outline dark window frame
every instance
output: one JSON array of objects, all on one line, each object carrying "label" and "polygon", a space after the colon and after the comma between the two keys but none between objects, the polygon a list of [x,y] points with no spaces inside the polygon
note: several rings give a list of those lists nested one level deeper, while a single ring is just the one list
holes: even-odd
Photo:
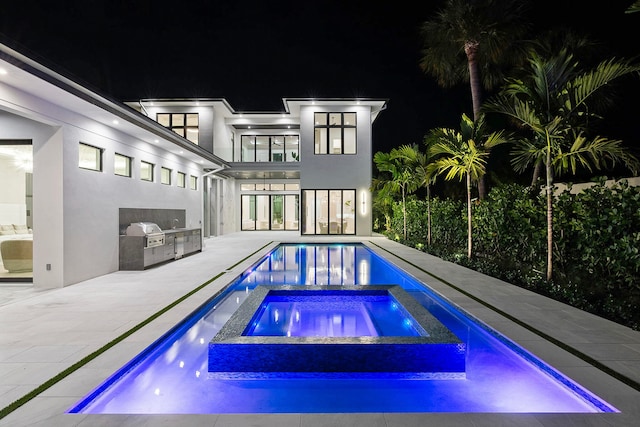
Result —
[{"label": "dark window frame", "polygon": [[[240,140],[240,162],[257,162],[257,145],[254,140],[259,137],[264,137],[268,138],[268,162],[279,163],[284,163],[298,160],[288,160],[287,158],[288,152],[286,151],[287,147],[287,137],[296,137],[298,142],[298,148],[296,157],[291,157],[294,159],[299,158],[300,152],[299,146],[300,140],[300,134],[290,133],[284,134],[270,134],[266,135],[260,134],[242,134]],[[283,138],[283,158],[279,161],[272,160],[273,156],[272,148],[273,142],[272,138]],[[245,159],[244,156],[245,152],[243,148],[244,144],[246,138],[252,138],[254,141],[252,153],[253,154],[252,159]]]},{"label": "dark window frame", "polygon": [[156,165],[153,163],[144,160],[140,160],[140,166],[141,168],[143,164],[146,164],[150,166],[150,175],[151,175],[149,179],[145,178],[142,175],[142,171],[140,174],[140,180],[147,182],[155,182],[155,169]]},{"label": "dark window frame", "polygon": [[[157,112],[156,115],[156,121],[160,123],[160,116],[168,116],[169,120],[169,124],[168,128],[184,138],[188,140],[198,146],[200,141],[199,134],[199,113],[195,112],[178,113],[166,112]],[[198,126],[191,126],[187,125],[187,115],[195,115],[197,118]],[[195,142],[187,137],[189,130],[195,129],[197,134],[197,139]],[[174,116],[182,116],[182,125],[174,125]],[[179,129],[183,130],[184,134],[175,131]]]},{"label": "dark window frame", "polygon": [[[117,152],[115,153],[114,154],[114,175],[131,178],[132,177],[132,173],[133,157],[129,156]],[[122,174],[117,172],[115,166],[115,160],[117,157],[121,157],[127,160],[128,166],[128,174]]]},{"label": "dark window frame", "polygon": [[97,150],[99,154],[98,159],[98,168],[93,168],[85,167],[81,166],[79,161],[78,165],[80,169],[94,171],[99,172],[103,172],[104,168],[104,155],[105,149],[80,141],[79,142],[79,147],[82,146],[88,147]]},{"label": "dark window frame", "polygon": [[[307,226],[306,222],[307,217],[301,213],[300,218],[300,229],[302,235],[357,235],[356,222],[357,215],[354,215],[354,221],[353,223],[354,229],[352,233],[344,233],[342,229],[340,233],[331,233],[329,229],[327,233],[318,233],[317,228],[318,221],[317,212],[318,192],[326,191],[329,196],[331,191],[341,191],[341,201],[340,205],[341,209],[340,216],[344,219],[344,194],[346,191],[353,192],[354,207],[358,205],[358,199],[357,190],[354,188],[342,188],[338,189],[320,188],[315,189],[302,189],[300,193],[300,206],[301,212],[305,212],[306,208],[305,204],[307,199],[306,194],[313,191],[314,210],[313,208],[313,233],[305,233]],[[327,218],[329,218],[329,205],[327,205]]]},{"label": "dark window frame", "polygon": [[[346,112],[314,112],[314,155],[353,155],[357,154],[357,149],[358,145],[357,140],[357,112],[348,111]],[[345,153],[345,129],[355,129],[355,149],[353,153]],[[339,153],[335,153],[331,151],[330,138],[332,128],[333,129],[340,129],[340,136],[341,144]],[[326,140],[324,142],[325,152],[319,152],[318,147],[322,147],[324,145],[315,140],[317,129],[326,129],[325,136]],[[353,114],[355,123],[353,124],[345,125],[345,114]],[[340,124],[331,124],[330,119],[331,115],[340,115]],[[325,116],[323,122],[327,124],[315,124],[319,121],[315,118],[319,115]]]}]

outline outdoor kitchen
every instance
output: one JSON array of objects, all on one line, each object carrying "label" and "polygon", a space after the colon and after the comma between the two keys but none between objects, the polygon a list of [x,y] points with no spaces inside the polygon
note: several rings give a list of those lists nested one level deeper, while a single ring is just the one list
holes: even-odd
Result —
[{"label": "outdoor kitchen", "polygon": [[143,270],[152,266],[182,258],[202,250],[202,239],[201,228],[186,227],[186,210],[168,209],[153,209],[121,208],[119,218],[119,270]]}]

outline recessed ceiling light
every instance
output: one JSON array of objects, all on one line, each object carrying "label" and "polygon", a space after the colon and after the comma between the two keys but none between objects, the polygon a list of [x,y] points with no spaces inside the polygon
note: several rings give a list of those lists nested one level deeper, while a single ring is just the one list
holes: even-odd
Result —
[{"label": "recessed ceiling light", "polygon": [[118,120],[113,120],[113,124],[117,124],[115,125],[119,124]]},{"label": "recessed ceiling light", "polygon": [[3,68],[0,68],[0,75],[4,75],[8,74],[7,70]]},{"label": "recessed ceiling light", "polygon": [[159,140],[155,139],[157,140],[154,140],[155,143],[159,143]]}]

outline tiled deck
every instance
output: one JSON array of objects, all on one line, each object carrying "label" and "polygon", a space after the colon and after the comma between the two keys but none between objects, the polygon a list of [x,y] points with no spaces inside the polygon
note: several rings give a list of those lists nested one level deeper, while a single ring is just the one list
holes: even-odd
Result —
[{"label": "tiled deck", "polygon": [[[608,374],[607,369],[640,384],[640,333],[511,285],[403,246],[382,237],[367,238],[389,259],[452,301],[596,394],[620,410],[617,414],[382,413],[350,414],[97,415],[65,414],[65,410],[238,275],[279,241],[331,241],[325,238],[304,239],[295,232],[245,232],[207,239],[202,253],[146,271],[116,272],[61,289],[37,290],[23,284],[0,284],[0,408],[5,407],[219,274],[215,280],[98,357],[0,420],[0,426],[148,426],[164,425],[213,426],[305,426],[398,426],[636,426],[640,417],[640,392]],[[569,346],[584,356],[578,358],[563,348]]]}]

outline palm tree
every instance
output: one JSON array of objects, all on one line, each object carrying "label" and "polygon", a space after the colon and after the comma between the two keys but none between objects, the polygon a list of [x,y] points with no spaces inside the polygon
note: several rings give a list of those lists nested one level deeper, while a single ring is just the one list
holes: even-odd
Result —
[{"label": "palm tree", "polygon": [[631,4],[625,12],[626,13],[628,14],[633,13],[640,12],[640,0],[638,0]]},{"label": "palm tree", "polygon": [[[501,85],[504,78],[504,72],[512,65],[522,63],[519,59],[524,57],[524,44],[519,42],[530,26],[523,23],[521,18],[528,8],[530,2],[521,0],[447,0],[444,7],[439,11],[434,19],[426,22],[420,27],[424,45],[420,66],[423,71],[435,78],[440,86],[445,88],[468,82],[470,86],[474,121],[479,120],[483,88],[489,91]],[[482,177],[478,183],[480,200],[486,196],[485,181]]]},{"label": "palm tree", "polygon": [[413,171],[418,187],[424,187],[426,190],[427,212],[427,243],[429,247],[432,241],[431,234],[431,206],[430,202],[431,196],[431,185],[434,184],[436,176],[434,172],[429,166],[433,159],[429,152],[430,143],[425,141],[427,148],[426,152],[421,152],[417,144],[400,146],[397,150],[397,155],[401,158],[408,162]]},{"label": "palm tree", "polygon": [[392,208],[395,201],[393,195],[386,191],[384,191],[384,185],[387,180],[381,177],[374,177],[372,183],[370,190],[372,194],[372,206],[375,211],[380,213],[384,218],[384,227],[386,232],[390,232],[391,228]]},{"label": "palm tree", "polygon": [[377,182],[377,187],[383,198],[392,195],[400,194],[401,198],[403,217],[403,236],[406,241],[407,234],[406,195],[416,189],[416,180],[412,172],[410,164],[398,154],[398,148],[393,148],[390,153],[378,152],[374,155],[374,161],[379,171],[390,173],[389,179],[382,179]]},{"label": "palm tree", "polygon": [[429,153],[433,156],[441,156],[431,164],[431,170],[438,175],[445,174],[446,181],[457,177],[460,181],[466,179],[467,199],[468,243],[467,254],[468,258],[472,258],[472,200],[471,196],[472,182],[478,180],[486,171],[486,161],[492,148],[509,141],[509,137],[503,130],[489,133],[482,114],[476,123],[463,113],[460,127],[460,131],[446,128],[433,129],[426,137],[430,145]]},{"label": "palm tree", "polygon": [[603,90],[615,79],[640,71],[640,67],[624,60],[606,60],[588,71],[581,71],[577,62],[565,48],[558,53],[546,59],[532,51],[529,61],[529,70],[525,79],[509,79],[502,92],[484,104],[484,111],[504,114],[533,132],[533,139],[520,141],[513,153],[512,163],[516,171],[522,171],[529,166],[542,161],[546,172],[547,220],[547,280],[551,280],[553,272],[552,252],[553,246],[553,175],[570,171],[574,174],[579,166],[592,170],[621,163],[633,170],[638,168],[640,162],[618,141],[599,136],[588,137],[588,126],[598,117],[592,107],[593,101],[601,102],[607,93]]}]

